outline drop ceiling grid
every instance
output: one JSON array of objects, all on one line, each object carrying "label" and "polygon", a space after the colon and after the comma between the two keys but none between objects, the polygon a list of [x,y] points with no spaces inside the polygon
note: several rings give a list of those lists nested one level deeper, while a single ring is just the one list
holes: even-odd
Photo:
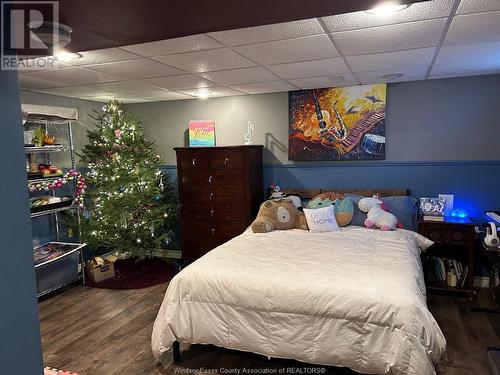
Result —
[{"label": "drop ceiling grid", "polygon": [[[441,51],[449,53],[473,53],[475,48],[449,49],[446,40],[449,29],[458,17],[491,17],[500,9],[495,0],[434,0],[430,2],[413,4],[411,14],[398,16],[391,20],[376,22],[364,12],[283,23],[199,35],[98,51],[84,52],[90,64],[76,61],[69,67],[84,74],[93,74],[111,83],[127,83],[138,87],[138,92],[127,90],[116,90],[102,91],[95,87],[95,96],[88,90],[95,86],[99,86],[100,82],[79,81],[72,83],[44,79],[43,71],[23,73],[20,80],[22,85],[32,85],[31,90],[50,93],[74,92],[77,97],[106,99],[104,94],[138,100],[172,100],[196,97],[195,90],[202,86],[220,96],[296,89],[315,83],[325,82],[322,86],[338,85],[342,78],[346,84],[361,84],[384,80],[382,75],[404,73],[403,77],[394,81],[428,79],[451,74],[447,68],[456,70],[455,75],[460,76],[465,75],[459,64],[439,64]],[[208,71],[196,71],[184,65],[168,63],[177,59],[187,58],[191,65],[196,64],[196,56],[218,56],[217,50],[229,52],[241,62],[220,67],[216,65]],[[128,78],[113,71],[113,64],[137,61],[141,60],[159,68],[160,76],[149,72],[133,75]],[[377,47],[367,44],[370,48],[346,48],[350,40],[363,42],[363,35],[371,35],[374,41],[380,33],[399,43],[398,37],[403,34],[409,40],[414,35],[414,44],[407,46],[400,44],[394,47],[382,39]],[[268,56],[259,54],[259,49],[266,47],[272,52],[275,46],[281,48],[282,56],[274,57],[275,61],[290,59],[286,52],[297,45],[305,45],[311,55],[298,54],[289,62],[265,64],[270,61]],[[466,59],[460,64],[468,69],[481,69],[486,72],[495,72],[495,53],[490,54],[480,63],[474,64]],[[345,23],[335,28],[331,23],[338,18]],[[480,44],[475,41],[470,45],[483,50],[488,47]],[[324,54],[315,54],[322,49],[328,49]],[[435,25],[432,33],[426,25]],[[165,66],[165,72],[161,73],[161,66]],[[64,68],[52,70],[64,72]],[[109,73],[104,76],[99,70]],[[433,74],[434,66],[438,70]]]}]

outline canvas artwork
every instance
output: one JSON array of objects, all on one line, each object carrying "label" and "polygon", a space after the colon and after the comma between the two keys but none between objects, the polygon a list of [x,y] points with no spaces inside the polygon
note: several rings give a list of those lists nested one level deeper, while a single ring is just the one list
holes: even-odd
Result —
[{"label": "canvas artwork", "polygon": [[215,146],[215,122],[210,120],[193,120],[189,122],[189,147],[208,147]]},{"label": "canvas artwork", "polygon": [[289,92],[289,159],[294,161],[349,160],[369,160],[385,158],[385,126],[386,84],[378,84],[347,87],[303,90]]}]

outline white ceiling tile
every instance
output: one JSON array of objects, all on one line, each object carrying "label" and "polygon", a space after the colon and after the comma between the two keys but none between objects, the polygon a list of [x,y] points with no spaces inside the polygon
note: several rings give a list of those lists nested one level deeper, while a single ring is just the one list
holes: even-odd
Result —
[{"label": "white ceiling tile", "polygon": [[90,85],[85,86],[102,92],[113,94],[126,96],[128,95],[140,97],[153,96],[157,94],[161,94],[168,91],[167,90],[142,83],[138,81],[122,81],[116,82]]},{"label": "white ceiling tile", "polygon": [[401,50],[427,47],[437,45],[440,41],[446,22],[445,18],[438,19],[412,22],[408,23],[357,30],[334,33],[332,35],[338,47],[343,55],[357,55]]},{"label": "white ceiling tile", "polygon": [[39,89],[36,91],[49,94],[56,95],[72,97],[81,97],[79,98],[88,97],[92,97],[106,94],[106,92],[101,91],[85,86],[68,86],[64,87],[43,89]]},{"label": "white ceiling tile", "polygon": [[47,80],[64,83],[68,85],[75,85],[96,83],[105,82],[109,82],[118,80],[117,78],[111,75],[93,71],[78,67],[72,67],[63,69],[44,71],[40,71],[32,73],[27,73],[26,75]]},{"label": "white ceiling tile", "polygon": [[150,85],[174,90],[177,89],[187,89],[204,87],[217,86],[214,82],[209,81],[193,74],[183,74],[185,75],[180,75],[164,77],[159,77],[141,80],[141,82]]},{"label": "white ceiling tile", "polygon": [[234,46],[248,44],[252,44],[283,39],[287,39],[313,35],[324,33],[323,29],[316,19],[308,19],[303,20],[281,23],[224,31],[222,31],[208,34],[227,46]]},{"label": "white ceiling tile", "polygon": [[410,69],[417,68],[423,66],[429,66],[435,52],[436,47],[431,47],[429,48],[425,48],[410,50],[373,54],[345,57],[348,63],[354,72],[360,72],[384,70],[399,69],[403,68]]},{"label": "white ceiling tile", "polygon": [[[442,17],[446,17],[450,14],[454,0],[435,0],[433,1],[427,1],[413,4],[409,7],[401,11],[389,16],[382,16],[362,11],[351,13],[341,14],[328,17],[323,17],[322,19],[330,32],[344,31],[393,24],[422,20]],[[479,1],[477,0],[469,0],[472,1]]]},{"label": "white ceiling tile", "polygon": [[296,87],[293,86],[284,81],[279,80],[275,81],[255,83],[251,83],[236,85],[231,85],[231,87],[244,92],[252,94],[287,91],[296,90]]},{"label": "white ceiling tile", "polygon": [[101,64],[89,66],[87,68],[98,72],[110,74],[126,79],[133,79],[172,75],[185,73],[178,69],[164,65],[158,62],[147,59],[134,59],[136,60],[131,60]]},{"label": "white ceiling tile", "polygon": [[111,48],[105,49],[91,51],[79,52],[82,57],[77,59],[67,61],[70,65],[79,66],[95,64],[111,62],[135,59],[140,58],[137,55],[130,53],[119,48]]},{"label": "white ceiling tile", "polygon": [[355,77],[351,74],[345,74],[341,75],[329,76],[303,78],[293,79],[287,80],[292,84],[302,89],[308,89],[330,87],[337,87],[353,85],[357,84]]},{"label": "white ceiling tile", "polygon": [[154,57],[153,59],[169,65],[195,73],[199,73],[211,71],[254,66],[256,64],[236,53],[228,48],[222,48],[211,50],[194,52]]},{"label": "white ceiling tile", "polygon": [[213,49],[223,47],[221,44],[204,34],[197,35],[183,37],[146,43],[132,45],[121,47],[122,48],[137,54],[144,56],[157,56],[171,54]]},{"label": "white ceiling tile", "polygon": [[[423,66],[423,67],[414,70],[400,69],[395,69],[383,71],[379,71],[367,72],[356,73],[356,76],[360,84],[374,84],[378,83],[399,82],[413,81],[417,80],[421,80],[425,79],[426,75],[427,67]],[[393,75],[395,75],[402,75],[399,77]]]},{"label": "white ceiling tile", "polygon": [[44,71],[60,69],[68,67],[72,67],[68,63],[59,61],[51,57],[41,57],[33,59],[31,58],[23,59],[18,68],[18,73],[23,74],[31,72]]},{"label": "white ceiling tile", "polygon": [[449,29],[444,42],[446,44],[458,44],[475,43],[485,41],[491,41],[500,40],[500,11],[495,12],[460,15],[454,17]]},{"label": "white ceiling tile", "polygon": [[472,73],[480,74],[483,72],[500,71],[500,62],[493,60],[478,60],[466,63],[448,64],[435,64],[432,69],[430,76],[432,77],[438,75],[449,75],[474,74]]},{"label": "white ceiling tile", "polygon": [[204,77],[221,85],[241,84],[246,83],[252,83],[270,81],[279,79],[277,77],[265,69],[261,67],[251,67],[249,68],[235,69],[211,72],[204,73],[200,74]]},{"label": "white ceiling tile", "polygon": [[308,61],[303,62],[289,63],[284,64],[268,65],[267,68],[282,78],[299,78],[317,76],[321,76],[339,74],[347,73],[350,71],[341,57]]},{"label": "white ceiling tile", "polygon": [[167,101],[176,100],[189,99],[193,99],[193,97],[179,93],[175,92],[167,91],[163,93],[159,93],[155,95],[147,96],[149,97],[145,98],[151,101]]},{"label": "white ceiling tile", "polygon": [[490,60],[495,62],[500,65],[500,41],[495,42],[491,42],[460,45],[447,45],[440,48],[435,64],[446,64],[469,63],[479,60]]},{"label": "white ceiling tile", "polygon": [[101,102],[108,102],[111,100],[116,100],[120,102],[121,103],[134,103],[149,102],[153,100],[146,98],[145,98],[138,96],[129,95],[111,94],[106,94],[104,95],[90,96],[83,99]]},{"label": "white ceiling tile", "polygon": [[332,44],[326,34],[312,36],[262,43],[235,47],[236,51],[261,64],[275,64],[319,59],[339,56],[338,52]]},{"label": "white ceiling tile", "polygon": [[[209,88],[205,91],[209,93],[209,97],[213,97],[232,96],[241,95],[245,94],[241,92],[227,87],[217,86],[219,87],[213,87]],[[188,95],[194,97],[198,96],[197,95],[198,89],[193,89],[189,90],[179,90],[178,92],[182,94]]]},{"label": "white ceiling tile", "polygon": [[500,10],[500,0],[461,0],[460,4],[457,10],[457,14],[464,14],[473,13],[486,12],[491,11]]},{"label": "white ceiling tile", "polygon": [[21,89],[32,89],[47,88],[64,86],[66,84],[57,82],[38,78],[24,74],[20,74],[19,77],[19,84]]}]

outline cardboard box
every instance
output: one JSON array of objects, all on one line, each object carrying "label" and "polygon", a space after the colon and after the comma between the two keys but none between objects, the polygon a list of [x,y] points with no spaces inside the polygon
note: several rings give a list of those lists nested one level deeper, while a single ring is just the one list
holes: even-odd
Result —
[{"label": "cardboard box", "polygon": [[113,256],[109,256],[105,258],[95,257],[88,263],[87,267],[87,271],[88,275],[93,282],[96,283],[115,277],[114,264],[117,258]]}]

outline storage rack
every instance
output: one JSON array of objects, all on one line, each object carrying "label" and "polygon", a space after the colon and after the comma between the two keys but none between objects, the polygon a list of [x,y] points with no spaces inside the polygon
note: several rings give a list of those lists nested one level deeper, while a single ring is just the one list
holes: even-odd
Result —
[{"label": "storage rack", "polygon": [[[86,245],[81,243],[81,233],[79,229],[76,234],[78,243],[74,243],[74,248],[52,260],[35,265],[35,269],[37,278],[37,296],[40,297],[80,280],[85,283],[84,263],[83,250]],[[41,126],[47,135],[49,125],[54,125],[58,126],[65,125],[67,130],[69,145],[50,145],[38,147],[34,146],[25,146],[25,150],[27,157],[32,154],[41,154],[45,156],[45,163],[50,165],[51,161],[51,154],[59,152],[69,152],[71,163],[71,169],[76,170],[76,164],[74,144],[72,124],[72,120],[50,115],[45,116],[38,113],[34,115],[27,114],[23,127],[30,126]],[[59,213],[69,210],[75,209],[78,226],[80,223],[80,213],[78,208],[72,204],[63,205],[53,204],[48,204],[47,207],[40,210],[31,210],[31,218],[53,215],[54,219],[56,242],[60,242],[60,220]],[[52,177],[28,179],[28,185],[52,181],[60,177]],[[73,192],[76,191],[76,181],[73,181]],[[56,196],[55,190],[51,190],[50,195]],[[76,252],[78,252],[78,257],[75,256]],[[78,262],[77,266],[74,262]]]}]

